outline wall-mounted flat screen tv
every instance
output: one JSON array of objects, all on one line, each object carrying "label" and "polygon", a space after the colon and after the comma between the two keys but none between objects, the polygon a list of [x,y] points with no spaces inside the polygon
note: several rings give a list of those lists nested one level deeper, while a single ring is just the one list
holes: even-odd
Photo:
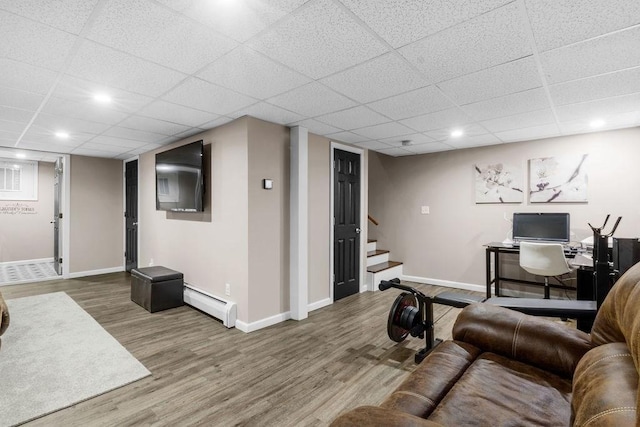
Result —
[{"label": "wall-mounted flat screen tv", "polygon": [[202,212],[204,208],[204,176],[203,171],[204,149],[203,141],[201,140],[156,154],[156,210],[190,212]]},{"label": "wall-mounted flat screen tv", "polygon": [[569,242],[570,238],[570,217],[569,213],[513,213],[513,241],[539,241],[562,242]]}]

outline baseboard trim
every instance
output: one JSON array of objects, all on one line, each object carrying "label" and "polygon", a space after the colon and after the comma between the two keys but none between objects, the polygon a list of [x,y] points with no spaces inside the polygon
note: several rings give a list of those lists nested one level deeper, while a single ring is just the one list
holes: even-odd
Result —
[{"label": "baseboard trim", "polygon": [[313,303],[308,304],[308,312],[310,312],[327,306],[331,305],[333,301],[332,302],[331,298],[325,298],[327,299],[320,300]]},{"label": "baseboard trim", "polygon": [[[401,278],[403,280],[411,281],[419,283],[436,285],[446,287],[467,290],[479,292],[486,293],[486,286],[482,285],[459,282],[444,280],[439,279],[427,278],[416,276],[402,275]],[[493,285],[492,287],[492,293],[493,291]]]},{"label": "baseboard trim", "polygon": [[53,257],[49,258],[35,259],[28,260],[10,261],[4,262],[0,262],[0,266],[9,265],[20,265],[31,264],[47,262],[53,262]]},{"label": "baseboard trim", "polygon": [[123,266],[115,267],[93,270],[88,271],[74,272],[69,273],[69,278],[77,278],[91,276],[112,273],[121,272],[125,271]]},{"label": "baseboard trim", "polygon": [[272,316],[253,322],[244,322],[240,320],[236,320],[235,325],[236,328],[246,333],[250,333],[285,321],[291,319],[291,314],[289,310],[288,312],[282,313]]}]

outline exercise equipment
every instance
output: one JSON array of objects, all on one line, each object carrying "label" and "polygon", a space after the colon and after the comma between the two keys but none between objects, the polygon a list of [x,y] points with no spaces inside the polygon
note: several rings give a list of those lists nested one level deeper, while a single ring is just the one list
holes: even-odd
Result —
[{"label": "exercise equipment", "polygon": [[597,311],[617,277],[608,259],[608,238],[613,235],[621,220],[620,216],[609,233],[603,234],[603,230],[610,218],[608,214],[602,227],[594,227],[589,224],[594,233],[594,284],[596,301],[580,300],[559,300],[524,298],[496,297],[487,298],[450,292],[444,292],[434,297],[427,296],[413,287],[402,285],[399,278],[380,282],[379,287],[381,291],[394,288],[404,291],[395,300],[390,310],[387,325],[388,336],[395,342],[401,342],[409,336],[425,338],[425,348],[418,351],[415,356],[415,362],[420,363],[442,340],[434,338],[433,304],[436,303],[459,308],[463,308],[472,303],[486,303],[500,306],[531,315],[566,318],[570,317],[588,321],[577,323],[590,325],[595,317]]}]

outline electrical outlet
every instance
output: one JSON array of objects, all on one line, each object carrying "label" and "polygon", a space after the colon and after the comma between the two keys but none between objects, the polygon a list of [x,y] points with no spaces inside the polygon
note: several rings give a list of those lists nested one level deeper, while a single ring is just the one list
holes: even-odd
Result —
[{"label": "electrical outlet", "polygon": [[429,206],[422,206],[421,209],[421,213],[424,214],[428,214],[430,213],[430,209]]},{"label": "electrical outlet", "polygon": [[231,294],[231,287],[229,283],[226,283],[225,286],[225,294],[228,296],[232,295]]}]

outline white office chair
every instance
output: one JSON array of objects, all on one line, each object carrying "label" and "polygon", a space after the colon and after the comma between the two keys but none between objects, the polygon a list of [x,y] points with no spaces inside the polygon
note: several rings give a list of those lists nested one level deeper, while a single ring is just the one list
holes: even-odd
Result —
[{"label": "white office chair", "polygon": [[550,298],[549,277],[563,275],[572,271],[568,264],[561,244],[547,243],[520,242],[520,256],[519,260],[521,268],[532,274],[544,276],[545,281],[544,296],[545,300]]}]

